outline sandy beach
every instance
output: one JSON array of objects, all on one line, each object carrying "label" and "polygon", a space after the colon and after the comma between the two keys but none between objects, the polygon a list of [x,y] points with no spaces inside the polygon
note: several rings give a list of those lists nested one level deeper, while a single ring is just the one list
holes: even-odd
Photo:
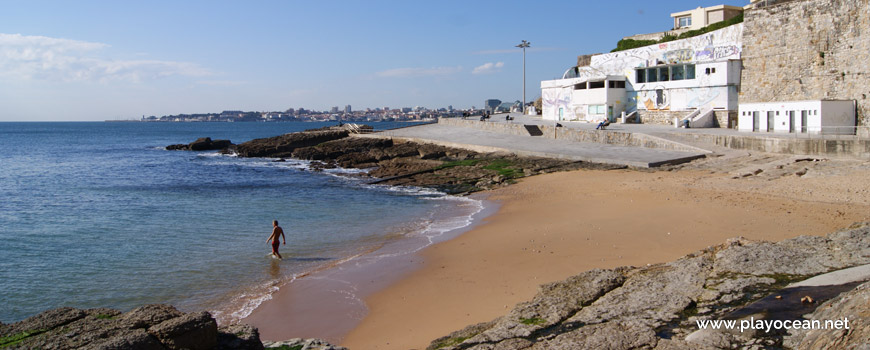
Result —
[{"label": "sandy beach", "polygon": [[549,174],[523,179],[518,184],[492,191],[489,198],[503,204],[497,213],[485,219],[483,224],[455,239],[435,245],[421,252],[422,266],[396,283],[367,297],[368,315],[340,343],[352,349],[425,349],[432,340],[471,324],[489,321],[504,314],[517,303],[532,298],[540,284],[560,280],[592,268],[610,268],[627,265],[639,266],[669,261],[737,236],[758,240],[780,240],[801,235],[823,235],[867,218],[870,211],[870,169],[861,163],[832,161],[806,162],[789,160],[761,174],[746,176],[735,170],[746,163],[719,165],[716,159],[676,171],[588,170]]}]

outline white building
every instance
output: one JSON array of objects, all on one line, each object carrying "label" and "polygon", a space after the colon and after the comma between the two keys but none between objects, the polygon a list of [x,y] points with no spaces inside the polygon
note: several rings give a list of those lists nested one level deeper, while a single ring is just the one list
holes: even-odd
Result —
[{"label": "white building", "polygon": [[856,116],[855,100],[814,100],[807,101],[770,102],[764,103],[745,103],[740,105],[738,116],[738,128],[741,131],[781,133],[836,134],[855,134]]},{"label": "white building", "polygon": [[624,111],[627,115],[635,112],[643,123],[671,124],[674,118],[681,119],[698,110],[712,111],[720,126],[731,126],[731,119],[736,119],[740,79],[743,24],[738,24],[690,38],[607,54],[593,55],[588,66],[573,67],[564,73],[562,79],[541,82],[543,118],[549,120],[573,120],[594,122],[609,118],[612,122]]},{"label": "white building", "polygon": [[743,13],[743,7],[724,5],[719,5],[703,8],[701,7],[691,10],[673,13],[670,15],[673,19],[674,23],[673,29],[682,29],[686,28],[690,30],[694,30],[699,29],[714,23],[725,21]]}]

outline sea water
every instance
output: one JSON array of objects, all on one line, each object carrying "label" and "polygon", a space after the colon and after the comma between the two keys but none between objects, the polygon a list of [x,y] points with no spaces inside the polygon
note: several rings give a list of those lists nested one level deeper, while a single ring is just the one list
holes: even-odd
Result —
[{"label": "sea water", "polygon": [[[209,309],[227,323],[244,317],[281,285],[314,271],[336,267],[394,241],[410,237],[431,242],[433,237],[470,224],[470,216],[481,210],[479,201],[448,196],[431,190],[368,185],[351,170],[310,171],[306,161],[239,158],[214,152],[165,151],[165,145],[190,142],[198,138],[229,139],[235,143],[328,125],[324,123],[182,123],[92,122],[84,123],[0,123],[0,322],[14,322],[51,308],[69,306],[81,308],[106,307],[126,310],[149,303],[170,303],[184,310]],[[279,262],[268,256],[272,220],[278,220],[285,232],[287,244],[280,247],[285,259]],[[395,127],[406,123],[371,123],[377,130]]]}]

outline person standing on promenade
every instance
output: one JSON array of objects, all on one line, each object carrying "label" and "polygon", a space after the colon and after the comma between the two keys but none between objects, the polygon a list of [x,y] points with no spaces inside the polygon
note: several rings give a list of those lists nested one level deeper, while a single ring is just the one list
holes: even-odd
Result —
[{"label": "person standing on promenade", "polygon": [[285,246],[286,244],[286,239],[284,235],[283,229],[279,226],[277,220],[273,220],[273,230],[271,234],[267,240],[267,242],[271,241],[272,247],[272,255],[277,257],[279,259],[283,259],[279,252],[279,244],[280,246],[279,238],[279,234]]}]

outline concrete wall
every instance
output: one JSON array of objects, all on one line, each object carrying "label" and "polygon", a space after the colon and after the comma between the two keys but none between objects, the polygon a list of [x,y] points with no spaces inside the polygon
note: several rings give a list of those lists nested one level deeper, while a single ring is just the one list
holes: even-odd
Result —
[{"label": "concrete wall", "polygon": [[[766,137],[762,134],[732,135],[696,133],[676,133],[670,137],[680,137],[687,142],[699,144],[711,144],[736,149],[763,152],[831,157],[838,158],[870,160],[870,133],[857,137],[847,137],[843,139],[829,139],[836,136],[830,136],[818,138],[784,138]],[[645,134],[614,131],[584,130],[561,128],[555,128],[551,125],[539,126],[544,135],[537,137],[552,138],[555,130],[557,139],[585,142],[594,142],[625,146],[641,147],[693,152],[709,153],[709,151],[695,147]],[[505,133],[524,136],[529,134],[522,124],[512,124],[450,118],[440,118],[439,124],[467,127],[494,132]],[[724,113],[717,111],[717,117]]]},{"label": "concrete wall", "polygon": [[[552,125],[538,125],[543,134],[542,138],[553,138],[555,133],[556,139],[578,142],[586,142],[601,143],[621,146],[640,147],[700,153],[709,153],[709,151],[649,135],[637,133],[622,132],[610,130],[609,131],[561,128],[556,128]],[[481,122],[477,120],[465,120],[457,118],[440,118],[439,124],[464,127],[507,134],[534,137],[529,135],[523,124],[513,124],[498,122]]]},{"label": "concrete wall", "polygon": [[745,136],[739,135],[725,135],[693,133],[689,134],[682,134],[687,141],[713,144],[734,149],[762,152],[817,156],[836,158],[870,160],[870,140],[853,138],[845,139],[827,139],[821,138],[817,139],[779,138],[759,136],[755,134]]},{"label": "concrete wall", "polygon": [[836,99],[841,100],[856,100],[858,125],[870,126],[870,0],[803,0],[782,3],[745,11],[743,37],[743,70],[740,103]]}]

